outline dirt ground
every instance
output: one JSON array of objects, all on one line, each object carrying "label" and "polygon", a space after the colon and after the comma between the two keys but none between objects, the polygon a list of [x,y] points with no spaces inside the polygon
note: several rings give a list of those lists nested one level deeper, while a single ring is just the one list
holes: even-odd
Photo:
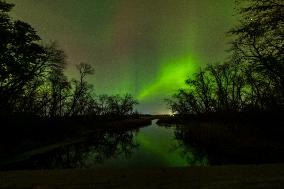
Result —
[{"label": "dirt ground", "polygon": [[143,169],[127,168],[115,169],[111,168],[99,169],[86,169],[64,170],[48,170],[26,171],[12,171],[0,172],[0,188],[9,189],[80,189],[101,188],[138,189],[143,188],[152,189],[156,188],[165,189],[186,188],[219,189],[246,189],[259,188],[280,189],[284,188],[284,164],[275,164],[273,165],[253,165],[231,166],[192,167],[188,168],[148,168]]}]

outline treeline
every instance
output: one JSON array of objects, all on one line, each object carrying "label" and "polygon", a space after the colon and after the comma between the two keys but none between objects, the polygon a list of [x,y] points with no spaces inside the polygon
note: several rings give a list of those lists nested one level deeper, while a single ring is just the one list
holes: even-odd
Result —
[{"label": "treeline", "polygon": [[8,14],[15,5],[0,1],[0,117],[23,116],[55,117],[85,115],[113,115],[122,116],[132,114],[134,107],[138,102],[129,94],[122,96],[118,95],[110,96],[106,95],[96,96],[93,91],[93,86],[86,81],[86,76],[94,74],[94,70],[89,64],[81,63],[77,65],[77,69],[80,75],[80,79],[74,79],[70,81],[64,74],[64,69],[66,65],[66,55],[55,43],[48,45],[42,45],[42,41],[33,28],[27,23],[17,20],[13,20]]},{"label": "treeline", "polygon": [[238,3],[241,19],[240,24],[235,27],[229,32],[233,39],[230,51],[231,53],[229,61],[219,64],[210,64],[203,68],[192,77],[186,79],[186,83],[189,88],[179,90],[171,99],[167,100],[172,111],[178,114],[195,114],[231,112],[279,112],[284,110],[284,50],[284,2],[281,0],[245,0]]}]

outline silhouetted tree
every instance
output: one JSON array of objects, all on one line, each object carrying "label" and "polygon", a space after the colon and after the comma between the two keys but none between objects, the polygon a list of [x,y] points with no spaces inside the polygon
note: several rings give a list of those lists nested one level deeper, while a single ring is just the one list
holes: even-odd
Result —
[{"label": "silhouetted tree", "polygon": [[[47,77],[49,77],[54,89],[57,82],[50,79],[56,74],[52,74],[52,72],[56,72],[57,77],[61,76],[63,79],[63,69],[65,62],[65,57],[63,52],[53,45],[45,46],[39,44],[40,38],[32,27],[28,24],[19,20],[14,21],[9,17],[8,13],[14,5],[1,1],[0,6],[0,38],[1,42],[0,47],[0,107],[1,115],[8,114],[12,114],[16,112],[22,112],[33,114],[37,114],[42,111],[38,110],[48,104],[40,102],[41,94],[46,98],[46,93],[43,92],[44,85],[46,85]],[[56,113],[55,108],[57,103],[55,99],[55,93],[53,89],[51,103],[53,107],[50,107],[50,113],[55,115]]]},{"label": "silhouetted tree", "polygon": [[[257,95],[258,103],[261,110],[269,108],[278,108],[274,106],[283,105],[284,87],[284,40],[284,30],[283,26],[284,22],[284,4],[282,0],[247,0],[243,2],[239,2],[239,10],[241,17],[241,23],[229,32],[237,37],[233,44],[236,50],[241,54],[243,63],[247,67],[249,74],[247,80],[250,84],[255,95]],[[265,93],[269,90],[269,94]]]},{"label": "silhouetted tree", "polygon": [[180,90],[168,101],[172,111],[181,114],[194,114],[214,112],[266,111],[283,111],[284,103],[284,80],[283,41],[284,31],[283,27],[284,23],[284,3],[280,0],[246,0],[239,3],[240,8],[241,20],[240,24],[229,32],[234,35],[234,39],[231,50],[231,57],[229,61],[221,64],[216,64],[208,65],[186,81],[188,88]]},{"label": "silhouetted tree", "polygon": [[137,103],[138,104],[137,100],[136,100],[129,94],[127,94],[123,96],[118,95],[110,96],[108,97],[108,101],[109,113],[118,116],[124,116],[129,115],[133,113],[134,107]]},{"label": "silhouetted tree", "polygon": [[105,93],[104,95],[99,95],[95,100],[93,106],[93,113],[96,115],[108,115],[109,113],[108,101],[108,97]]},{"label": "silhouetted tree", "polygon": [[67,79],[67,78],[64,74],[64,70],[66,63],[65,61],[66,57],[63,51],[58,49],[57,45],[54,42],[53,44],[46,48],[46,50],[49,55],[50,59],[49,61],[51,62],[48,70],[48,80],[50,84],[50,90],[51,94],[50,97],[50,105],[49,112],[50,110],[49,116],[53,117],[57,116],[61,116],[65,114],[66,110],[67,103],[66,103],[69,95],[70,89],[70,83]]},{"label": "silhouetted tree", "polygon": [[95,98],[93,106],[93,114],[98,115],[110,116],[114,116],[121,117],[133,114],[134,108],[134,106],[138,104],[138,101],[135,99],[130,94],[127,94],[123,95],[110,95],[112,96],[104,95],[100,95],[96,98]]},{"label": "silhouetted tree", "polygon": [[172,112],[178,113],[182,115],[191,114],[199,114],[203,112],[200,109],[199,101],[196,98],[196,97],[192,91],[187,91],[180,89],[177,93],[172,96],[174,97],[170,99],[166,99],[167,102],[170,107]]},{"label": "silhouetted tree", "polygon": [[83,112],[86,104],[88,104],[92,98],[89,92],[91,90],[92,86],[87,83],[85,79],[86,76],[94,73],[94,71],[90,64],[81,63],[80,64],[76,66],[80,74],[80,78],[78,82],[78,80],[73,80],[73,82],[75,86],[75,88],[71,105],[69,113],[69,115],[73,116]]},{"label": "silhouetted tree", "polygon": [[4,117],[14,115],[30,115],[44,117],[52,117],[69,116],[93,114],[96,115],[112,115],[123,116],[132,114],[134,105],[138,104],[131,95],[119,96],[120,95],[112,96],[103,95],[95,98],[93,92],[93,86],[86,81],[86,76],[90,75],[94,73],[92,66],[88,64],[82,63],[76,66],[81,78],[70,82],[64,74],[64,70],[66,63],[66,56],[64,52],[58,48],[56,42],[49,45],[41,45],[41,40],[34,29],[27,23],[17,20],[12,20],[8,14],[14,5],[0,0],[0,116]]},{"label": "silhouetted tree", "polygon": [[193,89],[193,92],[195,96],[199,102],[199,109],[203,112],[208,113],[214,111],[213,107],[215,102],[213,96],[212,89],[213,91],[213,86],[211,81],[212,81],[208,74],[208,72],[201,70],[201,71],[195,74],[195,78],[193,79],[189,78],[186,80],[186,84],[191,88]]},{"label": "silhouetted tree", "polygon": [[24,92],[26,85],[30,82],[40,73],[41,69],[46,62],[46,56],[45,52],[44,47],[39,45],[38,42],[40,39],[32,27],[28,24],[24,22],[20,21],[12,21],[7,13],[8,13],[14,5],[3,2],[1,2],[0,7],[0,42],[1,40],[0,49],[0,105],[1,113],[8,112],[13,112],[15,104],[18,98],[20,98]]}]

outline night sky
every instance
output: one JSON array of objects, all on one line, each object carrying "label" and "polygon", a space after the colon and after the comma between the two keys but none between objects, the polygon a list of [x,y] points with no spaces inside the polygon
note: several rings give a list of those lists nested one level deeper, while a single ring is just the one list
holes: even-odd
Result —
[{"label": "night sky", "polygon": [[110,94],[123,93],[130,93],[139,100],[138,111],[144,113],[168,113],[164,99],[170,96],[176,89],[184,87],[184,80],[203,65],[224,60],[228,54],[224,51],[228,48],[229,39],[225,33],[231,28],[236,20],[234,9],[234,0],[7,0],[16,5],[11,14],[13,18],[25,21],[33,26],[45,43],[56,41],[68,56],[68,64],[66,74],[71,78],[76,77],[75,64],[83,62],[93,65],[96,74],[87,79],[94,85],[96,94],[106,93]]}]

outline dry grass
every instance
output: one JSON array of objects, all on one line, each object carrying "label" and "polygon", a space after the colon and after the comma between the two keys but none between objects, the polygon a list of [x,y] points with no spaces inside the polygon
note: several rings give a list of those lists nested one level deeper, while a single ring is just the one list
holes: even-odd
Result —
[{"label": "dry grass", "polygon": [[140,169],[127,168],[119,169],[102,169],[66,170],[12,171],[4,172],[0,172],[0,188],[7,189],[34,189],[80,189],[103,188],[140,189],[144,188],[151,189],[161,188],[166,189],[185,188],[222,189],[240,189],[238,188],[247,189],[263,188],[272,189],[279,189],[284,187],[284,164],[276,164],[274,165],[263,165],[229,166],[194,167],[188,168],[162,168]]}]

